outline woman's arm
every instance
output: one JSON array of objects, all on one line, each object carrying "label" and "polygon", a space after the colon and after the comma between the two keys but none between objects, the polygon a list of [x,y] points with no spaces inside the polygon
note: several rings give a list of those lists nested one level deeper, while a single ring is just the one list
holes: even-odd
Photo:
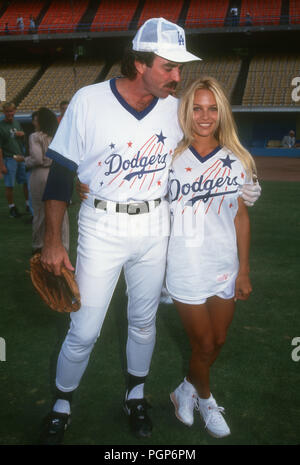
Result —
[{"label": "woman's arm", "polygon": [[237,243],[239,259],[239,271],[236,280],[235,295],[235,299],[246,300],[249,296],[252,290],[252,288],[249,276],[250,269],[249,262],[250,240],[250,222],[247,208],[244,203],[242,199],[239,198],[238,201],[239,207],[234,221],[235,225],[237,239]]},{"label": "woman's arm", "polygon": [[24,158],[25,164],[28,169],[39,166],[49,167],[53,161],[45,157],[45,152],[47,148],[49,141],[46,141],[46,136],[44,136],[40,133],[32,133],[29,138],[29,156]]}]

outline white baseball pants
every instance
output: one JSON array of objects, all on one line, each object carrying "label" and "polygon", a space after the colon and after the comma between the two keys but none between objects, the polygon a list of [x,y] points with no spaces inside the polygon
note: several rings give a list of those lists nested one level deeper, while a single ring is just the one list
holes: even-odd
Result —
[{"label": "white baseball pants", "polygon": [[169,231],[169,204],[164,199],[159,206],[146,213],[135,215],[114,212],[114,203],[109,203],[107,211],[99,210],[93,207],[93,198],[91,197],[81,205],[79,216],[79,230],[76,273],[82,304],[79,311],[71,313],[70,327],[58,357],[56,380],[57,387],[66,393],[77,388],[87,365],[92,350],[101,330],[109,304],[123,266],[127,285],[128,297],[128,335],[126,351],[128,372],[136,376],[147,376],[155,343],[155,320],[165,273],[166,255]]}]

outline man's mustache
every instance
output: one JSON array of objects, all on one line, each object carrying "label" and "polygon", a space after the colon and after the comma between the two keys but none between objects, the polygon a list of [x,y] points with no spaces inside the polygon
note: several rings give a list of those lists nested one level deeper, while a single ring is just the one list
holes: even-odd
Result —
[{"label": "man's mustache", "polygon": [[169,83],[164,86],[164,87],[173,89],[175,90],[177,86],[177,82],[175,81],[173,81]]}]

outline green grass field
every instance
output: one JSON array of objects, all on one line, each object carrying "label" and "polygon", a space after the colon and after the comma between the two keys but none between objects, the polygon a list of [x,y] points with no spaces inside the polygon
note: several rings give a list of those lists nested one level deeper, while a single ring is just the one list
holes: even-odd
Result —
[{"label": "green grass field", "polygon": [[[299,445],[300,417],[300,363],[292,360],[292,339],[300,336],[299,299],[300,224],[299,211],[300,187],[298,183],[262,182],[263,194],[256,206],[250,210],[252,227],[251,270],[253,292],[248,302],[238,302],[235,317],[222,353],[211,371],[211,389],[219,404],[225,407],[227,420],[231,428],[232,435],[221,440],[213,439],[204,430],[198,414],[192,428],[185,427],[175,417],[169,394],[181,381],[185,373],[189,356],[189,346],[173,305],[161,305],[158,312],[157,327],[157,341],[147,386],[147,394],[152,405],[151,414],[154,424],[152,439],[139,441],[130,435],[122,406],[125,384],[126,301],[124,279],[120,279],[99,339],[91,356],[89,365],[74,400],[72,424],[65,436],[65,444],[102,445],[132,445],[143,444],[160,446],[167,445]],[[0,336],[6,342],[6,361],[0,361],[0,445],[25,445],[36,444],[41,420],[50,407],[57,355],[68,327],[68,316],[53,312],[44,305],[33,289],[27,272],[31,250],[31,225],[25,224],[24,219],[10,219],[4,195],[3,179],[0,183],[0,261],[1,265]],[[76,254],[76,219],[79,206],[78,202],[68,209],[72,226],[71,257],[74,265]],[[22,191],[19,185],[16,189],[17,206],[24,211]]]}]

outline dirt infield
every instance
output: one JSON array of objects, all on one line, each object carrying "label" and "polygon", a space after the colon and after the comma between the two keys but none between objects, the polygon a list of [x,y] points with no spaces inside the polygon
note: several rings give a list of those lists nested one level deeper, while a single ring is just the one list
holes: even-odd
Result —
[{"label": "dirt infield", "polygon": [[300,181],[300,158],[270,157],[256,156],[254,158],[256,163],[258,174],[258,178],[262,180],[277,181]]}]

